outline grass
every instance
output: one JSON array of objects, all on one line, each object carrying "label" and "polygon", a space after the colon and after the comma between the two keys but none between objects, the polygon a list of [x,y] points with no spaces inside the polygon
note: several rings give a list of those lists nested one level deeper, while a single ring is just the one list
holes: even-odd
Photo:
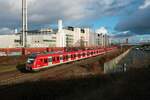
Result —
[{"label": "grass", "polygon": [[24,65],[22,64],[26,61],[26,57],[19,56],[16,56],[12,57],[0,57],[0,73],[6,72],[10,72],[13,71],[18,70],[18,66],[20,65]]},{"label": "grass", "polygon": [[5,66],[0,68],[0,73],[8,72],[13,71],[17,70],[16,69],[16,67],[11,65],[7,66]]}]

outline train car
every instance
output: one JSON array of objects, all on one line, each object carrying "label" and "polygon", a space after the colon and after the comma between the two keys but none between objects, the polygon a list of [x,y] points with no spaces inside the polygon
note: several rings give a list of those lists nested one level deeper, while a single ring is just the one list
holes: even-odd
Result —
[{"label": "train car", "polygon": [[33,71],[38,71],[45,68],[51,67],[62,64],[70,62],[79,60],[88,58],[104,54],[107,52],[109,52],[117,48],[113,47],[111,48],[105,48],[90,50],[81,51],[67,52],[59,52],[53,53],[37,54],[31,54],[28,58],[27,62],[26,63],[26,70]]}]

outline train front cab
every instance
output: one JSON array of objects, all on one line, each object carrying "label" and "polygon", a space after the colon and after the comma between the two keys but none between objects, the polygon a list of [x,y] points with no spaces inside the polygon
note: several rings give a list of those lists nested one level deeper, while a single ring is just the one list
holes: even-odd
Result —
[{"label": "train front cab", "polygon": [[29,55],[29,56],[27,60],[26,65],[25,67],[27,69],[25,70],[32,71],[32,69],[36,66],[35,61],[36,63],[37,54],[33,54]]}]

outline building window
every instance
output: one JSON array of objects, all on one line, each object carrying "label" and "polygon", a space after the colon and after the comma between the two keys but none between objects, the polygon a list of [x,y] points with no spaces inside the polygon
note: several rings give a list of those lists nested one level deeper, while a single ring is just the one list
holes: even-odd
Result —
[{"label": "building window", "polygon": [[85,30],[83,29],[81,29],[81,33],[85,33]]},{"label": "building window", "polygon": [[22,41],[20,40],[14,40],[15,43],[20,43]]},{"label": "building window", "polygon": [[56,37],[52,37],[52,39],[56,39]]},{"label": "building window", "polygon": [[56,40],[43,40],[43,42],[56,42]]},{"label": "building window", "polygon": [[74,31],[74,27],[68,27],[68,30]]}]

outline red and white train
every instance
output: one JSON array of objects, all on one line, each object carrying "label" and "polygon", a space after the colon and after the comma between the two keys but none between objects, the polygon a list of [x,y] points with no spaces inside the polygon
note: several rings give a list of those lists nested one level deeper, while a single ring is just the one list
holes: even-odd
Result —
[{"label": "red and white train", "polygon": [[71,52],[65,52],[53,53],[37,54],[31,54],[28,58],[27,62],[26,63],[26,70],[33,71],[40,71],[38,70],[42,69],[58,65],[70,62],[79,60],[84,59],[91,57],[105,54],[106,52],[110,52],[115,49],[117,49],[117,47],[112,47],[108,48],[104,48],[92,50],[77,51]]}]

